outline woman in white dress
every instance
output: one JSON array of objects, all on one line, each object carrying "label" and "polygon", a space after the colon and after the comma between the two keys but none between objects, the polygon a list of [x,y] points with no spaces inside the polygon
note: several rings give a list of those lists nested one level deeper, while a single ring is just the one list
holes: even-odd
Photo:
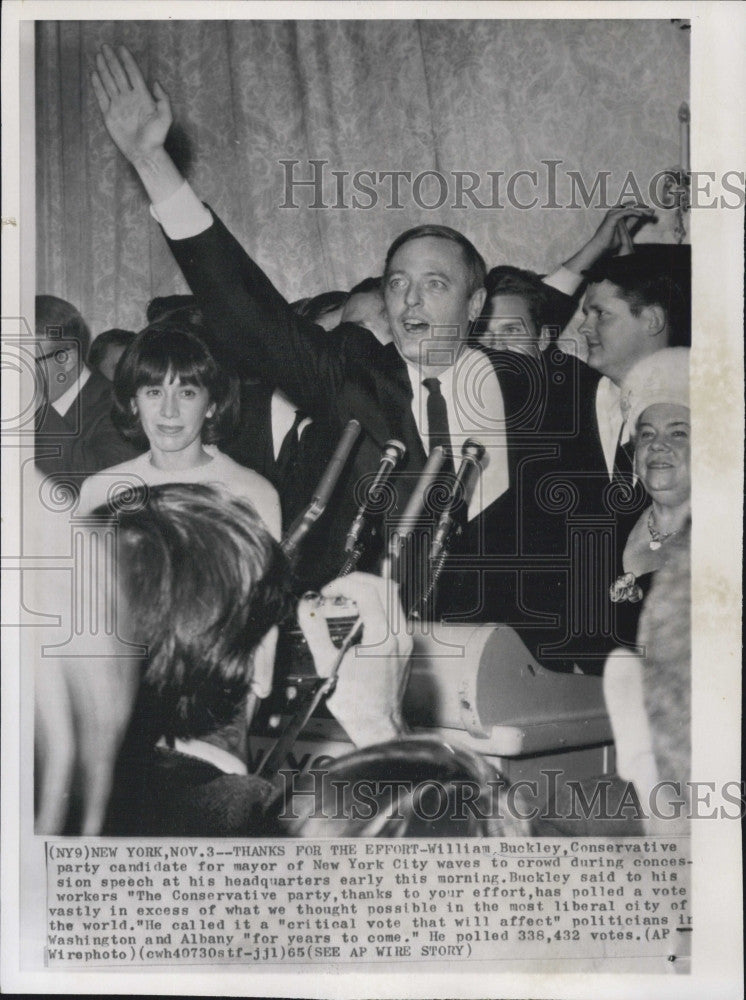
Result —
[{"label": "woman in white dress", "polygon": [[83,481],[77,513],[86,514],[117,499],[123,503],[133,488],[171,483],[196,483],[221,484],[236,496],[250,501],[272,535],[279,539],[281,524],[279,497],[270,483],[257,473],[238,464],[218,449],[215,443],[231,432],[238,415],[238,399],[227,376],[221,371],[203,341],[180,325],[163,322],[144,329],[123,355],[116,369],[112,418],[122,435],[137,445],[150,447],[148,451],[132,460],[105,469]]}]

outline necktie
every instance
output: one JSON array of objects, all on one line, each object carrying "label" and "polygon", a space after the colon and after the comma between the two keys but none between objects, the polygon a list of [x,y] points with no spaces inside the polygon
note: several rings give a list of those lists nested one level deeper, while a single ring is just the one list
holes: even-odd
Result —
[{"label": "necktie", "polygon": [[626,424],[623,421],[618,436],[614,460],[612,480],[622,480],[631,482],[633,472],[632,449],[631,442],[622,445],[622,440]]},{"label": "necktie", "polygon": [[297,462],[299,451],[299,438],[298,429],[305,416],[299,408],[295,413],[294,423],[284,438],[275,462],[277,480],[282,483],[288,476],[293,476],[293,467]]},{"label": "necktie", "polygon": [[436,378],[425,378],[422,383],[428,391],[427,406],[429,453],[439,445],[444,447],[446,454],[446,459],[442,468],[444,472],[453,474],[455,470],[453,458],[453,452],[448,421],[446,403],[441,391],[440,381]]}]

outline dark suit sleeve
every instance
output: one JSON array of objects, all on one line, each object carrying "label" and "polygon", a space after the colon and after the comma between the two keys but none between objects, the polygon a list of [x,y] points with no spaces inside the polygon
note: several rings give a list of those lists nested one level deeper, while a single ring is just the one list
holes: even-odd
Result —
[{"label": "dark suit sleeve", "polygon": [[109,414],[110,400],[103,395],[88,413],[83,413],[79,431],[56,412],[53,407],[48,406],[37,428],[35,443],[35,462],[38,468],[47,475],[62,475],[70,473],[83,477],[133,458],[138,452],[116,431]]},{"label": "dark suit sleeve", "polygon": [[345,336],[335,331],[328,333],[314,323],[295,314],[287,302],[218,218],[214,217],[213,226],[196,236],[177,241],[168,240],[170,248],[201,308],[222,356],[273,386],[281,388],[297,405],[309,413],[326,415],[344,380]]}]

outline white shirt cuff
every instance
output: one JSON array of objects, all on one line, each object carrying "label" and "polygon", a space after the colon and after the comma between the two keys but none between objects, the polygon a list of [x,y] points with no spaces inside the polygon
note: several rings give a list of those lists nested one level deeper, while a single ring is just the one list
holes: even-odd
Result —
[{"label": "white shirt cuff", "polygon": [[569,296],[573,296],[583,280],[583,277],[570,270],[562,264],[557,270],[543,279],[544,283]]},{"label": "white shirt cuff", "polygon": [[154,219],[161,224],[167,236],[174,240],[189,238],[207,230],[212,224],[213,220],[210,212],[199,199],[187,181],[186,181],[170,196],[156,205],[150,205],[150,212]]}]

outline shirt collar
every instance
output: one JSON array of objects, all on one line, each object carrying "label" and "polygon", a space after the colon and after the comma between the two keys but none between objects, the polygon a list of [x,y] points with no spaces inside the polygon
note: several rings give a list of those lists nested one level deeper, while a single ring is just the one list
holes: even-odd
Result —
[{"label": "shirt collar", "polygon": [[64,417],[70,409],[74,401],[91,375],[91,371],[86,365],[82,365],[78,377],[58,399],[51,404],[52,406],[61,417]]},{"label": "shirt collar", "polygon": [[[248,771],[244,762],[228,751],[211,743],[197,739],[185,740],[175,738],[173,742],[173,749],[183,754],[195,757],[213,765],[219,770],[226,774],[247,775]],[[169,743],[163,738],[158,742],[157,747],[167,747]]]},{"label": "shirt collar", "polygon": [[420,367],[405,359],[406,367],[413,387],[418,386],[422,387],[423,380],[428,377],[434,377],[439,380],[443,393],[449,392],[464,369],[465,363],[476,353],[473,348],[463,347],[459,353],[458,357],[453,365],[439,369],[438,374],[433,376],[426,376]]}]

